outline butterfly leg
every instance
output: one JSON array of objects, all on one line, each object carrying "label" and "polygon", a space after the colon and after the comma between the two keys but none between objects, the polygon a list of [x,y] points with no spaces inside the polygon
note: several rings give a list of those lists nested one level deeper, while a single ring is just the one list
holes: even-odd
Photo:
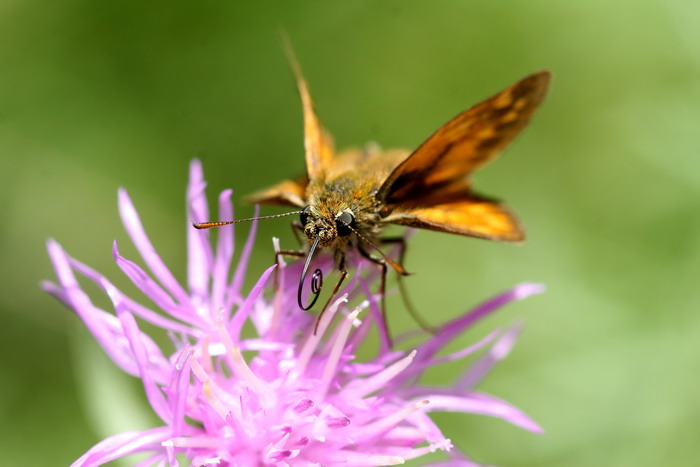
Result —
[{"label": "butterfly leg", "polygon": [[275,252],[274,261],[277,266],[274,273],[274,282],[275,288],[279,288],[279,280],[280,262],[280,258],[286,256],[290,257],[301,258],[305,257],[306,253],[302,250],[280,250]]},{"label": "butterfly leg", "polygon": [[[279,258],[283,256],[297,257],[304,257],[306,254],[306,252],[302,250],[281,250],[275,253],[275,262],[279,267]],[[292,221],[291,224],[291,228],[294,235],[300,247],[303,247],[305,243],[303,239],[300,235],[301,232],[303,232],[303,228],[302,224],[298,221]]]},{"label": "butterfly leg", "polygon": [[389,342],[389,346],[392,347],[391,339],[391,335],[389,331],[387,318],[386,315],[386,278],[388,271],[387,263],[385,259],[373,256],[363,248],[361,244],[358,246],[358,250],[362,256],[377,265],[381,268],[380,293],[380,297],[381,303],[380,303],[382,318],[384,322],[385,331]]},{"label": "butterfly leg", "polygon": [[300,221],[292,221],[291,224],[291,228],[294,235],[300,247],[305,245],[306,244],[305,239],[300,235],[304,232],[304,228]]},{"label": "butterfly leg", "polygon": [[325,311],[331,303],[333,299],[340,289],[342,284],[348,276],[347,270],[345,268],[345,257],[341,250],[336,253],[339,255],[337,263],[338,263],[338,268],[340,272],[340,277],[338,281],[335,285],[330,295],[321,311],[316,319],[316,323],[314,329],[314,336],[316,333],[322,317]]},{"label": "butterfly leg", "polygon": [[[429,324],[418,312],[410,299],[401,274],[397,275],[397,281],[402,299],[409,313],[414,320],[422,329],[431,334],[435,335],[439,329]],[[382,244],[394,244],[398,245],[399,251],[399,265],[404,266],[405,253],[407,249],[406,239],[402,236],[397,237],[389,237],[380,240]]]},{"label": "butterfly leg", "polygon": [[[274,278],[275,287],[279,287],[279,282],[278,278],[280,267],[280,257],[286,256],[298,258],[302,258],[306,256],[306,252],[302,250],[281,250],[275,253],[274,260],[278,267],[275,269]],[[303,225],[298,221],[291,221],[291,227],[292,231],[300,247],[302,247],[306,244],[300,234],[303,232]]]}]

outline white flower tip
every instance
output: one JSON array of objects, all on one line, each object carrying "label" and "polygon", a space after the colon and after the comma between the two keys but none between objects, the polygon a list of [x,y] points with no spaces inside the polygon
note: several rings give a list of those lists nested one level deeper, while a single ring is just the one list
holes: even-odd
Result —
[{"label": "white flower tip", "polygon": [[348,320],[353,322],[357,320],[357,316],[358,316],[361,310],[360,311],[359,307],[349,314],[347,318]]},{"label": "white flower tip", "polygon": [[113,285],[103,278],[100,279],[100,284],[104,289],[108,295],[111,301],[116,304],[121,301],[119,293],[117,289]]},{"label": "white flower tip", "polygon": [[452,449],[453,445],[450,440],[451,439],[447,438],[437,443],[431,443],[430,447],[430,451],[433,452],[440,450],[447,452],[448,452]]},{"label": "white flower tip", "polygon": [[118,260],[118,259],[120,256],[118,248],[118,244],[116,240],[113,241],[112,254],[114,260]]},{"label": "white flower tip", "polygon": [[[278,254],[281,250],[280,243],[280,239],[277,237],[273,237],[272,239],[274,251]],[[279,255],[277,258],[278,264],[279,264],[281,268],[285,268],[287,264],[285,260],[283,255]]]},{"label": "white flower tip", "polygon": [[403,457],[397,456],[386,456],[381,459],[382,464],[387,465],[400,465],[405,464],[405,460]]},{"label": "white flower tip", "polygon": [[118,197],[119,207],[122,208],[126,208],[131,206],[131,201],[127,191],[124,187],[119,187],[118,190]]},{"label": "white flower tip", "polygon": [[139,225],[140,223],[136,210],[126,190],[122,186],[118,190],[118,208],[122,221],[122,222],[128,231],[131,225]]},{"label": "white flower tip", "polygon": [[202,170],[202,165],[201,160],[197,158],[193,158],[190,163],[190,171],[192,172],[196,170]]},{"label": "white flower tip", "polygon": [[513,348],[519,336],[524,328],[524,324],[521,322],[517,322],[509,327],[503,334],[494,344],[489,352],[495,359],[500,360],[504,359],[510,352]]},{"label": "white flower tip", "polygon": [[[348,293],[344,294],[337,299],[334,304],[337,308],[338,307],[343,303],[347,303],[349,302],[348,297]],[[357,313],[359,313],[359,310],[356,309]]]},{"label": "white flower tip", "polygon": [[66,255],[61,245],[53,238],[49,238],[47,241],[47,250],[51,258],[60,257],[64,257]]},{"label": "white flower tip", "polygon": [[47,250],[50,258],[55,262],[57,258],[61,258],[65,256],[65,254],[61,246],[57,241],[50,237],[47,241]]},{"label": "white flower tip", "polygon": [[536,283],[523,283],[516,286],[513,290],[514,295],[516,299],[523,299],[533,295],[540,294],[545,292],[546,288],[544,284]]},{"label": "white flower tip", "polygon": [[190,162],[189,173],[188,194],[190,189],[197,188],[201,185],[204,185],[204,177],[202,164],[200,160],[195,158]]},{"label": "white flower tip", "polygon": [[174,447],[174,444],[172,440],[166,440],[161,443],[162,446],[167,448],[170,447]]},{"label": "white flower tip", "polygon": [[182,371],[187,361],[194,351],[191,347],[187,346],[181,351],[176,360],[175,365],[175,369],[178,371]]}]

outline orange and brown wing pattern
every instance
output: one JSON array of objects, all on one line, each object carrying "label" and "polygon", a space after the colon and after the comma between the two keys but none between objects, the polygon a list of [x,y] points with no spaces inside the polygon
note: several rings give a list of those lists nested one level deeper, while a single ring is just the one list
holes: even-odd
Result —
[{"label": "orange and brown wing pattern", "polygon": [[297,180],[286,180],[274,186],[248,196],[245,199],[246,202],[252,204],[265,204],[302,207],[306,206],[305,193],[308,182],[305,177]]},{"label": "orange and brown wing pattern", "polygon": [[439,192],[443,190],[451,191],[468,189],[467,176],[482,165],[494,158],[525,126],[545,95],[550,79],[549,71],[543,71],[529,76],[492,97],[463,112],[439,129],[391,173],[378,192],[378,196],[387,204],[399,204],[406,201],[416,201],[426,197],[440,198]]},{"label": "orange and brown wing pattern", "polygon": [[310,181],[323,178],[330,169],[333,163],[334,146],[332,138],[328,132],[322,126],[314,110],[314,104],[309,92],[308,86],[303,76],[300,66],[288,41],[283,37],[283,42],[302,102],[304,122],[304,139],[307,176]]},{"label": "orange and brown wing pattern", "polygon": [[515,216],[505,206],[493,201],[472,195],[458,201],[431,206],[397,210],[384,219],[385,222],[426,229],[506,242],[520,242],[525,240],[524,232]]},{"label": "orange and brown wing pattern", "polygon": [[301,79],[298,84],[302,100],[304,119],[304,142],[305,146],[307,175],[309,179],[315,179],[324,176],[330,169],[333,163],[333,143],[332,138],[328,132],[322,127],[316,115],[313,107],[313,103],[309,94],[305,81]]}]

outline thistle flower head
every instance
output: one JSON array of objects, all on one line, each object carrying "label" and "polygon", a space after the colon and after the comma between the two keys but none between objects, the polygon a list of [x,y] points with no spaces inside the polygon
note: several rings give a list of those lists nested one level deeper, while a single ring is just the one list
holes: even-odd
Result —
[{"label": "thistle flower head", "polygon": [[[209,220],[201,163],[192,162],[187,193],[187,231],[188,253],[187,284],[182,286],[155,251],[125,190],[119,191],[119,209],[122,220],[148,271],[121,255],[115,242],[112,251],[116,264],[154,305],[149,307],[125,295],[104,276],[69,255],[53,239],[47,243],[58,283],[44,282],[43,288],[73,310],[96,338],[100,346],[122,370],[141,379],[147,399],[163,425],[148,430],[119,433],[100,442],[75,461],[74,466],[99,465],[130,454],[145,453],[144,465],[175,465],[184,457],[193,465],[393,465],[438,450],[446,451],[452,462],[476,466],[455,448],[428,416],[433,410],[484,414],[500,418],[531,431],[542,431],[532,420],[508,403],[476,391],[475,387],[495,363],[509,353],[520,328],[497,330],[467,348],[447,355],[438,355],[444,346],[477,321],[511,301],[539,292],[539,285],[523,284],[482,304],[439,328],[439,332],[409,351],[392,350],[373,288],[374,270],[358,258],[354,275],[327,309],[314,334],[314,316],[298,309],[296,292],[299,264],[268,267],[249,291],[242,290],[257,225],[253,224],[234,269],[234,227],[221,227],[214,245],[209,232],[192,229],[189,222]],[[449,387],[422,386],[418,381],[426,369],[479,352],[479,358]],[[77,275],[93,282],[109,297],[114,311],[99,309],[79,285]],[[380,345],[375,357],[362,362],[354,356],[373,326],[379,330]],[[173,347],[165,350],[139,328],[144,321],[169,332]],[[227,220],[234,216],[228,189],[219,196],[219,218]],[[241,329],[250,322],[256,335],[246,338]]]}]

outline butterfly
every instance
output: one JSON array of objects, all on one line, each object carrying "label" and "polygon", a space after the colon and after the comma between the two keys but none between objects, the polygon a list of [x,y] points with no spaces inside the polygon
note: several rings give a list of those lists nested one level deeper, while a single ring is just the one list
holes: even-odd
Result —
[{"label": "butterfly", "polygon": [[[382,151],[375,145],[336,153],[332,138],[318,120],[307,84],[296,61],[291,61],[303,107],[306,174],[302,177],[288,179],[248,197],[247,202],[302,208],[298,211],[258,218],[263,219],[299,214],[299,221],[293,224],[308,239],[308,251],[285,250],[279,253],[306,257],[298,291],[299,306],[307,311],[315,304],[321,289],[323,277],[320,270],[316,270],[312,278],[313,301],[306,306],[302,300],[302,289],[311,261],[317,248],[331,250],[340,275],[326,306],[337,292],[347,275],[344,253],[353,249],[382,268],[382,293],[389,265],[401,275],[408,274],[401,263],[405,247],[403,237],[382,239],[381,234],[385,226],[393,224],[503,242],[523,242],[525,234],[520,222],[505,205],[494,199],[476,194],[472,189],[470,175],[493,159],[521,132],[546,95],[551,76],[550,71],[540,71],[524,78],[493,96],[457,115],[432,134],[415,151],[394,150]],[[400,243],[402,257],[398,262],[383,254],[377,244]],[[250,220],[242,219],[237,221],[197,223],[196,228],[209,228]]]}]

